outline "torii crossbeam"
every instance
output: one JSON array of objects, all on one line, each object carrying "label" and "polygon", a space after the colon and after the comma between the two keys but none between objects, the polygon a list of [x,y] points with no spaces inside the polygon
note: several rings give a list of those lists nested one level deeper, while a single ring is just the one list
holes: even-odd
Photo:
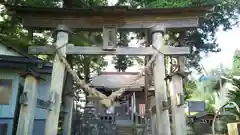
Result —
[{"label": "torii crossbeam", "polygon": [[[169,114],[168,109],[163,109],[163,105],[162,102],[167,100],[167,93],[165,81],[164,55],[185,55],[190,53],[189,48],[183,47],[179,47],[177,48],[164,46],[164,39],[163,35],[166,30],[173,29],[182,29],[198,27],[198,20],[199,16],[203,16],[206,12],[210,11],[211,7],[205,6],[194,8],[167,8],[161,9],[157,8],[151,9],[130,9],[126,7],[101,7],[89,9],[78,9],[50,8],[19,7],[8,6],[8,9],[17,16],[22,18],[23,22],[23,26],[34,29],[53,29],[60,25],[64,25],[72,29],[78,29],[88,31],[103,31],[103,48],[97,47],[89,47],[65,46],[59,49],[64,56],[67,55],[81,54],[88,55],[141,55],[146,56],[154,54],[156,49],[160,52],[157,56],[154,62],[155,98],[152,99],[152,106],[156,104],[156,114],[152,114],[152,134],[165,135],[171,135],[170,127]],[[54,111],[49,111],[47,117],[45,135],[57,135],[57,126],[61,100],[62,87],[63,87],[62,81],[64,76],[65,67],[56,55],[53,65],[52,82],[50,91],[55,97],[55,104],[53,104]],[[116,47],[116,31],[142,31],[152,33],[152,45],[154,49],[149,47],[135,48],[124,48]],[[39,46],[35,47],[29,47],[29,53],[34,54],[56,54],[55,50],[56,48],[48,46]],[[56,47],[60,47],[68,42],[68,33],[67,29],[62,29],[57,35]],[[174,128],[178,128],[178,130],[174,129],[176,135],[185,135],[185,117],[174,117],[172,118],[179,118],[172,121],[183,121],[182,123],[178,123]],[[180,108],[178,113],[184,115],[184,110],[183,106],[177,106]],[[175,96],[174,93],[170,96]],[[115,38],[110,38],[110,36]]]},{"label": "torii crossbeam", "polygon": [[50,28],[48,29],[56,28],[59,24],[63,24],[71,28],[85,30],[90,31],[102,31],[102,28],[106,26],[117,26],[119,30],[125,30],[129,31],[138,30],[142,30],[151,28],[157,25],[168,29],[185,28],[194,28],[198,26],[198,17],[203,15],[210,10],[210,6],[205,6],[193,8],[168,8],[130,9],[127,7],[99,7],[88,9],[50,8],[40,8],[23,6],[19,7],[9,6],[8,9],[14,13],[15,12],[17,16],[21,16],[23,19],[23,25],[26,27],[30,27],[36,29],[43,29]]}]

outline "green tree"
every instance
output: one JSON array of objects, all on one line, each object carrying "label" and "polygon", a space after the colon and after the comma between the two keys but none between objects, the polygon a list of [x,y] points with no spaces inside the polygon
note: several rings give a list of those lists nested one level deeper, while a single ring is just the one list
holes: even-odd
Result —
[{"label": "green tree", "polygon": [[[10,16],[8,12],[3,5],[2,7],[1,14],[2,19],[0,22],[0,42],[5,44],[12,45],[18,48],[27,52],[27,47],[31,45],[44,45],[49,44],[53,42],[51,32],[53,31],[37,30],[32,31],[23,27],[20,21],[12,16]],[[101,72],[102,68],[106,66],[106,62],[105,62],[103,57],[89,56],[73,56],[73,68],[77,71],[80,78],[84,78],[86,82],[90,81],[93,73]],[[75,35],[71,36],[69,42],[77,45],[84,46],[88,46],[92,44],[99,44],[101,41],[101,37],[100,33],[95,33],[78,31],[74,31]],[[15,4],[20,5],[30,6],[37,7],[61,7],[61,0],[31,0],[21,1],[16,0]],[[100,3],[102,0],[93,0],[89,1],[81,0],[75,0],[73,4],[67,5],[64,0],[63,6],[68,7],[78,7],[80,8],[91,7],[95,5],[104,5],[104,3]],[[53,57],[48,57],[45,59],[51,61]],[[61,123],[58,128],[61,129]],[[14,4],[9,1],[9,4]],[[60,117],[60,124],[62,120]],[[74,94],[77,96],[79,94]]]},{"label": "green tree", "polygon": [[[2,20],[0,23],[0,32],[1,30],[0,38],[0,42],[6,44],[12,45],[22,50],[27,51],[27,47],[31,45],[45,45],[50,43],[52,38],[51,31],[42,31],[36,30],[32,31],[23,27],[20,21],[9,15],[9,14],[4,6],[0,6],[2,7],[1,14]],[[65,1],[59,0],[27,0],[25,1],[17,0],[15,1],[7,1],[11,4],[30,6],[37,7],[61,7],[61,2],[66,7],[77,7],[79,8],[92,7],[95,5],[102,5],[107,4],[102,0],[93,0],[89,1],[81,0],[63,0]],[[99,72],[107,64],[103,57],[89,56],[82,57],[77,56],[73,58],[74,64],[79,64],[74,66],[80,68],[75,70],[80,70],[83,78],[86,77],[86,81],[89,82],[91,77],[91,73]],[[80,31],[74,31],[75,35],[71,36],[69,42],[74,44],[78,46],[88,46],[92,44],[100,44],[102,41],[101,33],[84,32]],[[51,60],[52,57],[45,58]]]},{"label": "green tree", "polygon": [[234,53],[233,60],[233,67],[232,65],[233,68],[232,69],[233,75],[240,75],[240,55],[239,57],[240,52],[239,54],[240,50],[236,49]]},{"label": "green tree", "polygon": [[184,90],[185,100],[191,99],[193,95],[194,91],[198,90],[197,89],[197,85],[195,81],[191,80],[187,81],[184,85]]},{"label": "green tree", "polygon": [[[178,42],[180,41],[179,37],[183,37],[185,41],[184,45],[194,47],[192,54],[188,56],[188,67],[194,67],[200,71],[201,69],[198,63],[201,59],[200,52],[219,52],[221,48],[218,48],[218,44],[216,42],[216,33],[219,29],[226,30],[230,29],[238,23],[238,18],[240,6],[240,0],[184,0],[180,1],[172,0],[119,0],[116,6],[129,5],[133,8],[141,7],[152,8],[163,8],[184,7],[188,7],[206,5],[213,5],[214,7],[213,12],[204,16],[204,17],[200,18],[199,22],[200,24],[198,29],[192,29],[185,32],[180,33],[183,36],[177,36],[178,32],[173,31],[169,31],[168,33],[174,42]],[[180,43],[176,45],[183,45]]]},{"label": "green tree", "polygon": [[[238,122],[237,118],[240,118],[240,113],[236,110],[235,106],[233,107],[225,107],[224,110],[225,110],[224,113],[225,115],[221,117],[220,122],[221,120],[221,125],[222,129],[221,130],[222,132],[227,133],[227,124],[230,123],[234,122]],[[235,102],[239,107],[240,105],[240,80],[238,79],[232,78],[233,89],[229,91],[228,95],[227,95],[229,99],[229,101]]]},{"label": "green tree", "polygon": [[[233,77],[238,76],[240,75],[240,57],[238,56],[239,54],[239,50],[235,50],[233,58],[233,63],[232,74],[232,78],[231,78],[232,80],[233,90],[230,90],[228,95],[229,99],[229,100],[235,102],[239,107],[240,105],[240,80]],[[240,118],[240,114],[234,109],[235,110],[232,110],[234,114],[237,114]]]},{"label": "green tree", "polygon": [[0,14],[1,21],[0,19],[0,41],[2,44],[6,44],[14,46],[20,49],[21,50],[26,51],[27,47],[30,45],[38,45],[47,44],[47,40],[49,40],[48,36],[46,32],[43,33],[42,36],[34,35],[32,35],[32,33],[26,29],[22,27],[22,26],[19,22],[15,21],[13,23],[13,21],[12,17],[7,14],[9,14],[5,7],[2,4]]},{"label": "green tree", "polygon": [[240,80],[238,79],[234,79],[233,77],[232,81],[233,79],[233,83],[234,89],[232,90],[230,90],[229,95],[230,100],[235,102],[236,103],[240,106]]},{"label": "green tree", "polygon": [[212,83],[212,80],[208,79],[210,80],[206,80],[198,81],[200,80],[191,81],[186,83],[186,93],[190,95],[187,96],[189,97],[188,100],[196,100],[205,101],[206,105],[206,111],[209,112],[213,112],[214,110],[215,99],[213,87],[214,87],[214,83]]},{"label": "green tree", "polygon": [[209,112],[214,112],[216,108],[217,109],[215,105],[216,105],[215,99],[218,94],[219,96],[219,89],[220,91],[219,82],[221,81],[219,81],[221,77],[231,78],[231,73],[230,69],[228,69],[220,65],[219,67],[212,70],[205,76],[204,76],[197,80],[187,82],[185,85],[186,87],[186,93],[190,95],[188,95],[188,99],[193,100],[201,100],[206,102],[206,110]]},{"label": "green tree", "polygon": [[[128,67],[133,65],[133,60],[128,56],[123,55],[119,55],[114,57],[113,56],[113,61],[111,61],[115,64],[115,68],[120,72],[125,72],[125,71],[127,68]],[[128,44],[130,40],[128,38],[129,34],[126,32],[121,32],[119,33],[118,46],[124,46],[124,47],[128,46]]]},{"label": "green tree", "polygon": [[[240,105],[240,79],[238,78],[240,71],[240,64],[239,51],[237,48],[234,53],[233,60],[232,77],[231,77],[233,88],[229,90],[228,96],[229,100],[235,102],[239,107]],[[229,111],[236,115],[240,118],[240,116],[239,112],[236,111],[236,109],[229,109],[231,110],[227,110]],[[235,120],[235,118],[231,119],[229,120]]]}]

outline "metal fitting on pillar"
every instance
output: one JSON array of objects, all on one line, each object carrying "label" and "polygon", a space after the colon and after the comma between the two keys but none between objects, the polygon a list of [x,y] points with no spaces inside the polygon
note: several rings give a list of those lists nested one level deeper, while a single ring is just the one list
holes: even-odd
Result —
[{"label": "metal fitting on pillar", "polygon": [[24,105],[28,105],[28,92],[23,92],[20,96],[19,103]]},{"label": "metal fitting on pillar", "polygon": [[65,32],[69,34],[73,34],[73,32],[70,28],[65,25],[58,25],[54,31],[53,32],[53,37],[56,37],[57,33],[60,32]]},{"label": "metal fitting on pillar", "polygon": [[[150,34],[153,38],[154,37],[154,35],[159,34],[160,34],[160,32],[163,37],[166,29],[164,29],[166,28],[160,25],[156,25],[150,28]],[[153,45],[153,43],[154,42],[152,38],[152,41],[151,41]],[[155,47],[155,49],[158,49],[158,47],[156,48],[156,46],[152,46]],[[159,36],[157,36],[157,37],[158,37]],[[155,36],[155,37],[156,37],[156,36]]]},{"label": "metal fitting on pillar", "polygon": [[40,79],[44,80],[45,79],[41,78],[39,73],[32,71],[34,70],[28,69],[28,71],[19,73],[20,76],[24,78],[25,78],[29,75],[35,77],[36,79]]},{"label": "metal fitting on pillar", "polygon": [[71,29],[65,25],[58,25],[55,30],[54,32],[62,32],[73,33]]},{"label": "metal fitting on pillar", "polygon": [[162,101],[162,110],[168,110],[170,107],[171,106],[169,100],[165,101]]},{"label": "metal fitting on pillar", "polygon": [[184,105],[185,101],[184,98],[184,94],[182,93],[177,93],[176,96],[176,104],[177,106],[181,106]]},{"label": "metal fitting on pillar", "polygon": [[171,81],[172,77],[176,75],[179,76],[184,79],[185,78],[192,72],[188,72],[176,71],[178,72],[171,73],[167,75],[166,74],[165,81],[169,81],[167,80]]},{"label": "metal fitting on pillar", "polygon": [[[40,74],[31,70],[32,69],[27,69],[30,71],[20,73],[19,75],[24,78],[28,77],[26,76],[31,76],[35,78],[36,80],[41,79],[42,79],[40,76]],[[28,98],[29,92],[26,91],[24,92],[20,95],[20,99],[19,100],[20,104],[28,105]]]},{"label": "metal fitting on pillar", "polygon": [[59,96],[56,92],[51,92],[49,98],[49,102],[50,100],[51,104],[55,104]]},{"label": "metal fitting on pillar", "polygon": [[165,33],[166,29],[164,26],[158,25],[156,25],[150,28],[150,32],[151,34],[159,32],[163,34]]}]

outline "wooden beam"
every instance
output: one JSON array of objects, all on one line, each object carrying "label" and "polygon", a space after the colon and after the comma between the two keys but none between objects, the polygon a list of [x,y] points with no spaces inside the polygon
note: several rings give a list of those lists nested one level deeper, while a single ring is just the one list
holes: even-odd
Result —
[{"label": "wooden beam", "polygon": [[78,18],[66,17],[66,16],[61,18],[57,17],[46,17],[36,16],[30,15],[32,16],[24,16],[24,20],[23,25],[26,27],[31,27],[36,29],[39,28],[53,28],[62,23],[70,27],[71,28],[76,29],[87,30],[102,31],[102,29],[105,25],[116,26],[118,27],[118,30],[122,30],[133,31],[144,29],[148,29],[156,25],[157,24],[164,26],[169,29],[178,28],[193,28],[198,26],[198,18],[197,16],[189,17],[175,17],[173,18],[156,16],[154,17],[144,17],[146,18],[138,17],[134,17],[126,18],[123,21],[121,17],[113,17],[109,19],[109,17],[105,18],[100,18],[96,17],[90,18],[81,18],[83,17]]},{"label": "wooden beam", "polygon": [[[101,48],[103,47],[83,47],[75,46],[71,47],[69,46],[67,47],[67,51],[66,53],[70,55],[76,54],[83,55],[129,55],[152,55],[154,52],[155,51],[151,48],[150,47],[146,48],[136,48],[130,47],[116,48],[116,51],[105,51]],[[34,47],[29,47],[29,53],[32,54],[53,54],[55,50],[55,48],[51,46],[38,46]]]},{"label": "wooden beam", "polygon": [[[58,129],[58,125],[60,108],[62,100],[63,83],[64,79],[65,71],[65,67],[64,63],[61,62],[59,56],[57,55],[55,55],[52,72],[51,83],[49,94],[50,94],[50,98],[53,102],[52,109],[52,111],[48,111],[47,114],[45,128],[45,135],[57,135]],[[58,47],[62,47],[62,48],[58,50],[63,54],[61,55],[66,55],[66,47],[62,45],[68,43],[68,33],[67,33],[63,31],[59,31],[57,34],[56,46]],[[59,26],[59,28],[64,28],[61,26]]]},{"label": "wooden beam", "polygon": [[[117,47],[115,51],[105,51],[101,48],[103,47],[89,47],[71,46],[67,46],[66,50],[66,54],[71,55],[77,54],[80,55],[124,55],[143,56],[147,56],[152,55],[157,52],[156,50],[151,47],[138,47],[140,48],[134,47]],[[189,47],[179,47],[163,46],[160,51],[165,55],[185,55],[190,53],[190,51]],[[55,52],[55,47],[53,46],[30,46],[28,49],[29,54],[54,54]]]},{"label": "wooden beam", "polygon": [[213,6],[204,6],[192,8],[160,8],[148,9],[144,8],[138,9],[132,9],[125,7],[98,7],[86,9],[82,9],[54,8],[40,8],[25,6],[7,6],[8,10],[13,13],[16,13],[16,16],[21,17],[23,21],[23,25],[27,27],[38,28],[55,28],[59,24],[64,24],[72,28],[78,28],[82,30],[91,30],[96,29],[101,31],[103,27],[107,25],[116,26],[120,29],[118,30],[127,29],[147,29],[153,27],[157,24],[164,26],[166,28],[182,28],[197,27],[198,23],[198,17],[205,15],[207,12],[211,12]]},{"label": "wooden beam", "polygon": [[25,77],[24,88],[23,94],[21,98],[22,98],[23,101],[24,96],[26,96],[25,100],[26,104],[22,104],[21,107],[20,112],[18,125],[17,130],[17,135],[32,135],[34,122],[35,111],[36,107],[37,97],[37,87],[38,81],[35,76],[34,76],[30,74]]},{"label": "wooden beam", "polygon": [[[155,60],[154,66],[153,68],[154,80],[155,92],[156,112],[156,119],[157,131],[158,135],[171,135],[170,125],[169,112],[168,110],[164,110],[163,102],[164,102],[168,101],[167,96],[167,92],[165,80],[165,64],[164,55],[162,54],[158,54]],[[159,25],[152,28],[153,35],[152,36],[152,43],[154,47],[160,49],[158,50],[162,50],[164,43],[163,31],[164,31],[163,27],[160,25]]]},{"label": "wooden beam", "polygon": [[[140,87],[133,88],[129,87],[131,88],[127,88],[126,91],[133,92],[142,92],[144,88]],[[105,89],[106,92],[112,92],[113,90],[113,92],[118,90],[121,88],[112,88],[98,87],[92,87],[97,89],[101,88],[99,89]]]},{"label": "wooden beam", "polygon": [[162,49],[159,50],[166,56],[171,55],[171,56],[178,55],[178,56],[181,55],[186,55],[190,54],[190,48],[188,47],[179,47],[167,46],[163,46]]},{"label": "wooden beam", "polygon": [[164,17],[169,16],[167,17],[180,16],[202,16],[207,12],[211,12],[213,6],[205,6],[178,8],[143,8],[137,9],[133,8],[129,8],[126,6],[100,6],[92,8],[61,8],[55,7],[57,8],[48,8],[42,7],[44,8],[38,7],[40,8],[28,6],[16,6],[6,5],[9,11],[14,12],[15,12],[19,15],[31,15],[31,14],[35,16],[39,15],[44,16],[53,16],[64,17],[62,16],[81,17],[90,18],[97,17],[101,18],[106,17],[117,17],[121,16],[122,18],[133,17],[133,16],[138,17],[144,18],[147,17],[159,16]]}]

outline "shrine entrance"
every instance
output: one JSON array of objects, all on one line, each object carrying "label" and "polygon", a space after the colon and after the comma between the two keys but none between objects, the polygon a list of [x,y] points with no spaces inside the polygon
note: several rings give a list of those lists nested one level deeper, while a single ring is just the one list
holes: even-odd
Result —
[{"label": "shrine entrance", "polygon": [[[198,18],[209,11],[209,7],[190,8],[154,9],[130,9],[126,7],[100,7],[92,9],[39,8],[31,7],[24,7],[7,7],[10,11],[14,12],[17,16],[22,18],[24,26],[32,30],[43,29],[51,29],[55,28],[56,42],[50,46],[29,46],[29,54],[41,54],[54,55],[51,84],[50,91],[49,89],[51,103],[50,108],[47,112],[45,128],[45,135],[57,135],[60,109],[61,103],[65,102],[64,125],[64,135],[70,135],[71,131],[72,111],[72,107],[73,97],[69,96],[62,98],[64,84],[63,83],[66,73],[70,74],[78,87],[82,88],[92,99],[96,100],[107,108],[109,108],[116,105],[116,98],[121,96],[132,85],[141,77],[144,75],[145,81],[144,95],[145,97],[146,113],[150,121],[152,135],[171,135],[172,132],[176,135],[186,135],[186,128],[184,104],[184,96],[182,84],[182,77],[185,75],[184,70],[184,55],[190,54],[190,47],[177,47],[167,46],[164,42],[164,35],[168,30],[179,31],[183,31],[189,28],[196,28],[198,25]],[[147,60],[145,67],[133,78],[128,86],[115,91],[109,96],[107,96],[90,86],[80,79],[66,58],[68,55],[123,55],[146,56]],[[102,31],[103,35],[103,41],[102,46],[98,47],[94,46],[82,47],[69,44],[69,37],[73,34],[75,29],[79,29],[83,31]],[[28,135],[32,129],[32,125],[34,114],[30,112],[35,110],[36,98],[33,90],[27,95],[28,105],[23,107],[20,113],[19,124],[17,135]],[[117,31],[132,31],[130,32],[140,31],[144,32],[149,38],[146,39],[147,42],[146,47],[133,48],[135,47],[121,47],[117,46]],[[175,58],[175,68],[166,74],[165,61],[166,55]],[[98,134],[100,130],[98,126],[92,125],[91,134]],[[71,91],[73,83],[70,81],[68,90]],[[149,92],[149,87],[154,87],[153,92]],[[33,75],[29,75],[33,80],[37,78]],[[167,85],[169,90],[169,95],[167,91]],[[19,125],[25,125],[23,128]],[[171,110],[171,115],[168,111]]]}]

